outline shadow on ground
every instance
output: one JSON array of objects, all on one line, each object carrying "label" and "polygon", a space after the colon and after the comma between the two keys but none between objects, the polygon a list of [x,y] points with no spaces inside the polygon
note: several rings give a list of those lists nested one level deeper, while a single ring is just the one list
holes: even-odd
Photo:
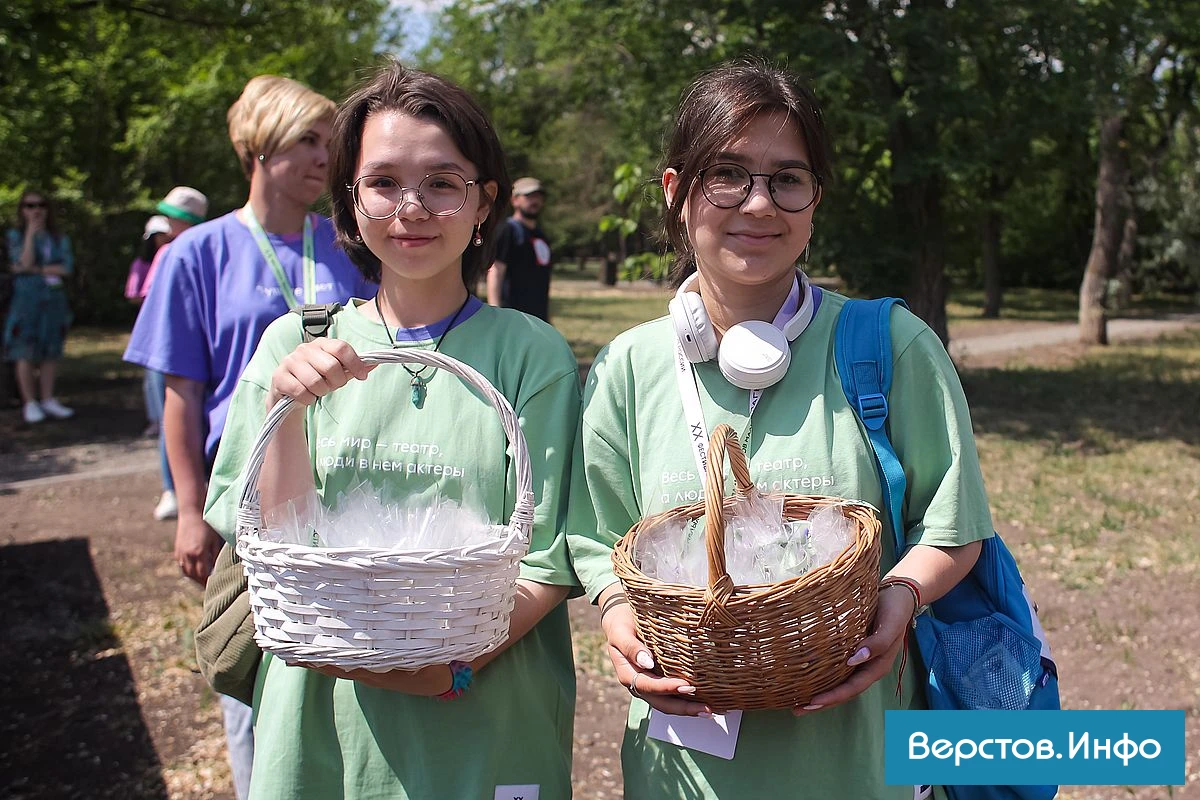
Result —
[{"label": "shadow on ground", "polygon": [[85,538],[0,546],[0,607],[5,609],[6,646],[0,656],[0,706],[6,710],[0,723],[0,796],[17,800],[37,798],[167,798],[159,761],[140,709],[131,670],[111,628],[108,609]]},{"label": "shadow on ground", "polygon": [[1176,440],[1191,446],[1200,446],[1200,424],[1196,420],[1197,398],[1200,394],[1200,364],[1188,356],[1187,342],[1200,341],[1200,331],[1194,331],[1163,343],[1106,352],[1095,358],[1086,358],[1064,368],[1036,367],[966,370],[962,378],[971,406],[977,434],[992,433],[1021,440],[1050,441],[1063,448],[1081,448],[1090,453],[1105,453],[1125,442]]}]

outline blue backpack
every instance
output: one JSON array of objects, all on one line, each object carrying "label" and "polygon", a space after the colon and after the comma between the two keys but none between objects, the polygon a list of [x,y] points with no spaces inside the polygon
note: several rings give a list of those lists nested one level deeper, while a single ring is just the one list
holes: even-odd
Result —
[{"label": "blue backpack", "polygon": [[[930,710],[1060,710],[1057,670],[1014,558],[998,534],[984,540],[978,561],[966,578],[916,619],[916,644],[927,675],[925,690]],[[865,429],[877,461],[887,512],[895,539],[897,558],[906,550],[903,517],[906,476],[887,434],[888,400],[893,371],[890,323],[891,306],[904,301],[888,298],[872,301],[848,300],[842,308],[835,333],[835,360],[845,395]],[[1056,795],[1058,786],[946,786],[951,800],[1048,800]]]}]

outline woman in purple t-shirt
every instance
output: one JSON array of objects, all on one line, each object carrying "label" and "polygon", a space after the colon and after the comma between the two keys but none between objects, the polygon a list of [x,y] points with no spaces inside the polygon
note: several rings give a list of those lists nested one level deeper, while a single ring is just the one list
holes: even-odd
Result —
[{"label": "woman in purple t-shirt", "polygon": [[[223,540],[201,518],[208,479],[233,389],[267,325],[296,304],[345,302],[353,296],[371,298],[376,290],[335,245],[330,221],[307,210],[325,190],[328,168],[327,145],[335,104],[289,78],[263,75],[250,80],[228,113],[229,134],[250,185],[248,202],[235,211],[185,231],[172,244],[161,262],[132,334],[124,359],[168,375],[163,427],[178,505],[175,557],[184,575],[203,585],[208,578]],[[238,797],[245,797],[252,748],[242,749],[230,729],[248,730],[249,713],[234,722],[229,705],[224,706]]]}]

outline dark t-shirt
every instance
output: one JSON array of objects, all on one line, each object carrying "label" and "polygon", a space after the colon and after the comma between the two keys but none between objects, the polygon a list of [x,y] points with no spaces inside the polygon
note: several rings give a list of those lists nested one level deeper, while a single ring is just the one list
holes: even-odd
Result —
[{"label": "dark t-shirt", "polygon": [[548,302],[552,260],[550,246],[544,233],[538,226],[530,230],[514,218],[509,218],[499,231],[495,259],[506,265],[503,295],[504,305],[548,321]]}]

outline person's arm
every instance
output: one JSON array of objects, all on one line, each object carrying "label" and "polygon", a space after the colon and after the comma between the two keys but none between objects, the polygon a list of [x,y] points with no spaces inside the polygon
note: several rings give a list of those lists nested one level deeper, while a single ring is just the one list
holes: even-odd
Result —
[{"label": "person's arm", "polygon": [[[847,663],[858,668],[846,681],[830,690],[814,697],[810,704],[795,712],[801,714],[844,703],[861,693],[890,672],[909,632],[913,616],[917,610],[913,593],[901,585],[888,585],[880,589],[878,607],[872,631]],[[976,562],[982,547],[982,541],[974,541],[958,547],[945,547],[914,545],[888,573],[887,577],[903,577],[915,582],[919,588],[922,602],[928,604],[944,596],[968,574]]]},{"label": "person's arm", "polygon": [[[895,309],[891,320],[893,345],[895,349],[893,387],[889,396],[891,440],[908,479],[904,504],[906,549],[887,576],[906,578],[917,584],[923,605],[943,597],[968,574],[978,559],[983,540],[994,532],[965,396],[952,363],[937,337],[905,309]],[[903,646],[914,610],[915,598],[908,588],[890,585],[881,589],[875,625],[848,663],[858,668],[845,683],[812,699],[808,710],[844,703],[890,672]]]},{"label": "person's arm", "polygon": [[43,274],[49,276],[66,277],[73,273],[73,254],[69,238],[65,236],[60,236],[57,241],[59,260],[53,263],[44,265],[42,269]]},{"label": "person's arm", "polygon": [[198,381],[167,374],[162,428],[179,508],[175,544],[175,557],[184,575],[202,585],[207,582],[223,540],[202,518],[207,486],[207,474],[204,450],[204,385]]},{"label": "person's arm", "polygon": [[[569,587],[544,584],[526,580],[518,580],[508,637],[500,646],[469,663],[473,671],[477,672],[502,654],[536,626],[541,619],[565,599],[569,591]],[[368,670],[342,670],[335,668],[323,668],[318,671],[333,677],[354,680],[376,688],[423,696],[437,696],[450,690],[453,680],[452,671],[445,665],[435,665],[412,672],[396,670],[379,674]]]},{"label": "person's arm", "polygon": [[[299,406],[310,406],[323,396],[343,386],[353,378],[364,380],[374,367],[364,364],[351,345],[340,339],[321,338],[302,344],[282,360],[272,374],[270,387],[266,397],[266,412],[270,411],[281,398],[289,397]],[[312,470],[289,468],[285,465],[307,464],[312,462],[308,447],[305,413],[300,408],[293,411],[276,431],[267,449],[259,479],[260,505],[264,512],[275,509],[287,501],[307,495],[315,486]]]},{"label": "person's arm", "polygon": [[[473,660],[470,665],[475,672],[480,671],[531,631],[541,620],[561,603],[577,585],[565,541],[565,488],[571,481],[573,440],[578,426],[579,392],[576,363],[565,343],[560,341],[557,357],[547,350],[546,358],[559,357],[562,370],[559,376],[523,399],[517,409],[527,443],[532,473],[535,511],[529,552],[522,561],[508,635],[499,647]],[[451,670],[446,665],[437,665],[413,673],[397,672],[381,674],[362,671],[328,673],[339,677],[355,679],[376,687],[412,694],[438,695],[450,688],[452,680]]]},{"label": "person's arm", "polygon": [[503,261],[495,260],[487,272],[486,282],[487,286],[487,300],[490,305],[499,307],[503,305],[503,285],[506,273],[506,265]]},{"label": "person's arm", "polygon": [[11,271],[15,273],[26,273],[36,271],[36,256],[35,237],[38,230],[33,224],[27,224],[23,237],[19,236],[13,238],[10,242],[10,251]]}]

